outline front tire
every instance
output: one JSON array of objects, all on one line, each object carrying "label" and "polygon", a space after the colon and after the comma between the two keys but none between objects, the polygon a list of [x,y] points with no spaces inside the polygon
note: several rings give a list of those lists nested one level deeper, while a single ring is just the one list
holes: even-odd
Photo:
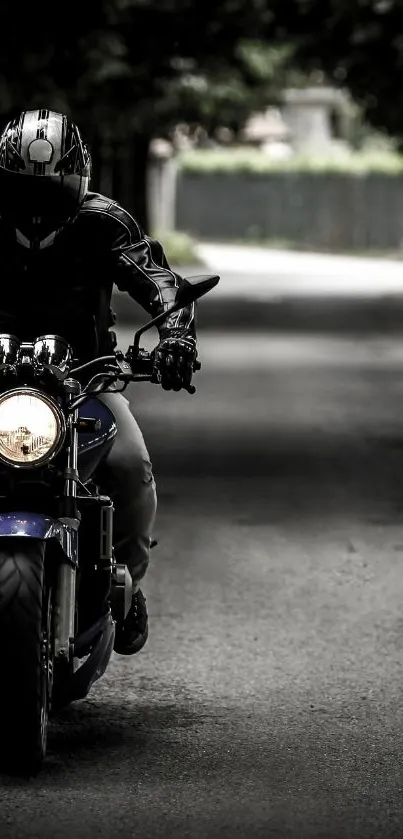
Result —
[{"label": "front tire", "polygon": [[34,774],[41,768],[46,752],[49,707],[51,699],[52,661],[51,648],[51,591],[46,584],[44,569],[45,542],[26,538],[11,537],[0,539],[0,763],[3,769],[24,774]]}]

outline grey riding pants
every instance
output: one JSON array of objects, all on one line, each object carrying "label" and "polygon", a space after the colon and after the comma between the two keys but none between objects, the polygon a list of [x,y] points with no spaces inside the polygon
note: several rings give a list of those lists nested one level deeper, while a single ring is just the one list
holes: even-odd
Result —
[{"label": "grey riding pants", "polygon": [[128,400],[120,393],[109,393],[98,396],[114,414],[117,428],[117,432],[112,449],[98,473],[102,491],[111,497],[115,508],[114,517],[114,546],[117,562],[126,564],[133,580],[134,591],[139,581],[145,575],[149,562],[150,545],[157,507],[156,487],[150,459],[142,433],[131,411]]}]

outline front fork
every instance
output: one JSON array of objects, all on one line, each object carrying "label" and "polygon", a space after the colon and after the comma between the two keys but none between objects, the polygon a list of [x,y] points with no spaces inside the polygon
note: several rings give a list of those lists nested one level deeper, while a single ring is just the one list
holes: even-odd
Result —
[{"label": "front fork", "polygon": [[[66,469],[64,475],[65,483],[63,501],[65,508],[61,512],[60,520],[68,526],[75,544],[70,554],[70,560],[66,557],[60,562],[55,590],[54,616],[55,620],[54,630],[55,660],[61,662],[69,662],[72,657],[75,628],[76,582],[78,559],[77,543],[78,539],[78,529],[80,521],[77,505],[78,457],[78,433],[77,428],[78,408],[68,414],[67,432],[69,440]],[[70,379],[65,382],[68,404],[80,393],[81,387],[77,380]]]},{"label": "front fork", "polygon": [[72,652],[75,624],[76,573],[76,566],[74,566],[67,561],[62,561],[59,566],[54,598],[54,650],[55,660],[62,662],[70,660]]},{"label": "front fork", "polygon": [[[78,504],[85,510],[83,524],[89,519],[91,525],[89,534],[80,527],[80,545],[92,558],[95,545],[92,541],[94,532],[98,531],[100,539],[96,552],[97,558],[94,571],[103,574],[108,574],[112,582],[111,600],[113,605],[117,601],[114,617],[124,617],[129,607],[127,593],[132,588],[124,573],[124,582],[121,578],[123,569],[115,563],[113,552],[113,504],[108,496],[82,496],[77,499],[78,467],[78,408],[69,413],[67,431],[69,438],[63,502],[65,506],[60,519],[68,528],[75,542],[74,549],[70,551],[70,560],[66,556],[59,566],[55,597],[55,659],[60,662],[72,661],[74,654],[74,642],[76,626],[76,589],[78,562],[77,546],[81,515]],[[65,384],[71,402],[80,392],[80,384],[74,380],[67,380]],[[88,504],[95,513],[95,521],[88,509]]]}]

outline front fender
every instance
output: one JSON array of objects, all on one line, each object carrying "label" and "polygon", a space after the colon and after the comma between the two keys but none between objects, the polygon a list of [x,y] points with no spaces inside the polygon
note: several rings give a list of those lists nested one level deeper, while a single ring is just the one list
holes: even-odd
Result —
[{"label": "front fender", "polygon": [[52,518],[41,514],[17,511],[19,512],[0,514],[0,547],[2,537],[23,537],[37,539],[46,541],[54,539],[60,546],[67,558],[76,564],[77,558],[77,532],[74,527],[57,519]]}]

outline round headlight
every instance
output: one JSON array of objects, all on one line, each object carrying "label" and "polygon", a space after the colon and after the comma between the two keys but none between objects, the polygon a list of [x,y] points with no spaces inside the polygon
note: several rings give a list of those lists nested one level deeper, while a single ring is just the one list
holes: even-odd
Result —
[{"label": "round headlight", "polygon": [[14,390],[0,395],[0,459],[15,466],[36,466],[47,461],[59,450],[65,435],[65,429],[64,418],[56,403],[40,392],[32,390],[28,389]]}]

